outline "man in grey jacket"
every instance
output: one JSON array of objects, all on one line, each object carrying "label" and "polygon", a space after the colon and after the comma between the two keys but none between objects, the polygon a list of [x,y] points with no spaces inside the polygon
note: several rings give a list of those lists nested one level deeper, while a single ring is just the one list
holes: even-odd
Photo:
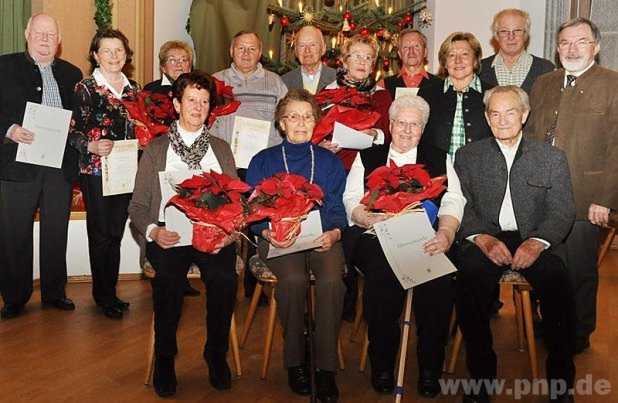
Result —
[{"label": "man in grey jacket", "polygon": [[321,59],[326,51],[326,47],[322,32],[317,28],[313,26],[305,26],[297,31],[294,43],[294,51],[297,58],[300,63],[299,67],[288,72],[281,77],[288,89],[299,88],[303,88],[314,94],[318,92],[336,79],[336,70],[323,64]]},{"label": "man in grey jacket", "polygon": [[[489,323],[493,289],[505,271],[511,269],[525,277],[537,292],[540,299],[547,349],[546,373],[550,386],[550,402],[572,402],[573,397],[565,392],[573,388],[575,369],[573,358],[575,345],[574,298],[566,270],[558,254],[575,218],[575,208],[568,165],[565,154],[547,144],[522,138],[522,127],[530,110],[527,94],[517,86],[504,86],[492,89],[485,94],[486,116],[494,137],[467,144],[456,153],[455,168],[460,179],[463,194],[467,201],[457,238],[460,244],[457,254],[457,314],[466,345],[468,371],[473,379],[491,381],[496,378],[497,360],[492,347],[492,337]],[[479,393],[464,396],[464,402],[489,402],[488,390],[483,387]]]}]

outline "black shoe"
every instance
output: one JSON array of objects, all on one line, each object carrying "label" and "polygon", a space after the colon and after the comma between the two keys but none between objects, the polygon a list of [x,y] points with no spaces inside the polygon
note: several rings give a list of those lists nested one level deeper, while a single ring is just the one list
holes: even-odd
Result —
[{"label": "black shoe", "polygon": [[316,371],[316,393],[318,401],[325,403],[332,403],[337,402],[339,395],[339,391],[336,384],[335,379],[335,372],[331,371],[321,370]]},{"label": "black shoe", "polygon": [[114,297],[113,306],[120,310],[120,311],[124,312],[128,310],[130,306],[130,303],[122,300],[116,297]]},{"label": "black shoe", "polygon": [[177,381],[175,372],[174,359],[173,357],[157,357],[155,360],[153,378],[153,386],[158,396],[163,397],[168,397],[173,396],[176,392]]},{"label": "black shoe", "polygon": [[188,296],[192,297],[201,295],[200,294],[200,291],[194,288],[188,283],[187,282],[184,292],[184,296]]},{"label": "black shoe", "polygon": [[19,305],[5,304],[3,308],[0,311],[0,318],[3,319],[10,319],[15,318],[19,316],[23,313],[24,307],[23,305]]},{"label": "black shoe", "polygon": [[212,354],[204,353],[204,357],[207,363],[209,370],[209,380],[211,385],[218,390],[227,390],[231,388],[231,371],[226,361],[225,354]]},{"label": "black shoe", "polygon": [[441,392],[441,388],[439,382],[439,375],[435,375],[432,371],[422,370],[419,375],[418,384],[417,386],[419,395],[426,398],[434,398]]},{"label": "black shoe", "polygon": [[288,367],[288,383],[292,391],[297,394],[305,396],[311,394],[310,378],[309,371],[305,365],[299,365],[301,366]]},{"label": "black shoe", "polygon": [[64,297],[65,298],[61,298],[51,301],[44,301],[42,302],[43,306],[48,307],[52,307],[60,310],[69,311],[75,310],[75,305],[71,299]]},{"label": "black shoe", "polygon": [[123,315],[123,313],[121,309],[115,305],[109,305],[107,306],[101,306],[102,311],[104,315],[108,318],[113,319],[122,319]]},{"label": "black shoe", "polygon": [[590,342],[588,337],[579,339],[576,340],[575,349],[575,354],[580,354],[582,353],[590,347]]},{"label": "black shoe", "polygon": [[477,394],[465,394],[463,398],[463,403],[489,403],[490,401],[489,396],[484,392]]},{"label": "black shoe", "polygon": [[549,400],[550,403],[573,403],[575,402],[574,398],[572,394],[567,393],[563,395],[556,398],[552,399]]},{"label": "black shoe", "polygon": [[393,370],[387,371],[374,371],[372,368],[371,381],[372,385],[375,391],[382,394],[392,394],[394,390],[394,379]]}]

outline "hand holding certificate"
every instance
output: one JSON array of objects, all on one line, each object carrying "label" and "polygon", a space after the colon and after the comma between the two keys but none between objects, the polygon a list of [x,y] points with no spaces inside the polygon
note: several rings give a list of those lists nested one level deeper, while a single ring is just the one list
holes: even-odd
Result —
[{"label": "hand holding certificate", "polygon": [[126,140],[114,141],[114,145],[110,154],[101,158],[103,196],[131,193],[133,192],[135,178],[138,166],[138,140]]},{"label": "hand holding certificate", "polygon": [[397,99],[403,96],[417,95],[419,88],[417,87],[397,87],[395,91],[395,99]]},{"label": "hand holding certificate", "polygon": [[338,122],[334,122],[334,128],[332,142],[343,148],[361,150],[371,147],[374,139],[373,137],[365,133],[351,128]]},{"label": "hand holding certificate", "polygon": [[195,174],[199,173],[198,171],[186,170],[180,171],[167,171],[159,172],[159,181],[161,192],[161,202],[159,216],[160,221],[165,222],[166,229],[177,233],[180,237],[179,242],[173,247],[184,246],[192,245],[193,229],[193,224],[187,216],[175,206],[166,206],[170,199],[177,194],[175,187],[186,179],[190,178]]},{"label": "hand holding certificate", "polygon": [[434,237],[434,231],[425,212],[413,212],[394,217],[374,224],[374,229],[389,264],[404,289],[408,289],[455,271],[456,269],[447,257],[443,254],[428,255],[424,250],[424,244]]},{"label": "hand holding certificate", "polygon": [[244,117],[240,116],[236,116],[234,122],[231,144],[231,148],[233,153],[237,168],[248,169],[249,163],[254,156],[268,146],[268,141],[272,122]]},{"label": "hand holding certificate", "polygon": [[71,111],[39,104],[27,101],[22,127],[27,130],[35,134],[32,144],[19,143],[16,156],[16,161],[31,164],[56,168],[61,168],[67,139],[70,121],[72,115]]},{"label": "hand holding certificate", "polygon": [[277,248],[270,245],[267,257],[268,259],[285,255],[311,249],[318,248],[320,245],[315,242],[318,237],[323,233],[321,222],[320,213],[317,209],[310,212],[305,220],[300,223],[300,233],[297,237],[296,240],[292,246],[285,248]]}]

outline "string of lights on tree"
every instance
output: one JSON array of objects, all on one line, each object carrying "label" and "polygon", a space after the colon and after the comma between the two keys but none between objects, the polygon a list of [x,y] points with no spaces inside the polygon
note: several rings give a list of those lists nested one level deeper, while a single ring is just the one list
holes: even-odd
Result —
[{"label": "string of lights on tree", "polygon": [[[397,50],[398,34],[402,29],[413,27],[416,20],[417,27],[425,27],[431,24],[433,18],[426,6],[426,0],[413,0],[410,5],[395,11],[392,6],[388,6],[379,0],[368,1],[355,5],[349,5],[347,1],[324,0],[325,7],[317,12],[310,7],[306,7],[299,1],[296,9],[283,7],[282,0],[278,0],[277,4],[272,4],[267,7],[269,31],[273,29],[276,24],[280,25],[282,34],[286,44],[290,47],[294,40],[294,32],[305,25],[314,25],[323,32],[327,45],[327,51],[322,60],[331,67],[339,67],[341,62],[339,58],[341,45],[348,38],[356,34],[375,37],[379,45],[378,57],[376,63],[376,77],[392,75],[395,62],[398,60]],[[273,52],[269,51],[268,57],[264,57],[262,61],[266,68],[281,74],[297,66],[296,62],[292,56],[289,61],[285,57],[279,60],[273,58]]]}]

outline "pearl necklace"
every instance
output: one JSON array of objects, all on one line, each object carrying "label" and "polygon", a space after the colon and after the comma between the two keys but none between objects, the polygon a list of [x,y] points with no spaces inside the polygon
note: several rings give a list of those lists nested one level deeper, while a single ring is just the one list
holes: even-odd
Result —
[{"label": "pearl necklace", "polygon": [[[315,158],[313,146],[312,144],[309,144],[310,151],[311,157],[311,164],[310,181],[313,185],[314,180],[315,166]],[[290,172],[289,167],[287,162],[287,158],[285,148],[282,144],[282,152],[283,160],[286,172],[289,174]]]}]

